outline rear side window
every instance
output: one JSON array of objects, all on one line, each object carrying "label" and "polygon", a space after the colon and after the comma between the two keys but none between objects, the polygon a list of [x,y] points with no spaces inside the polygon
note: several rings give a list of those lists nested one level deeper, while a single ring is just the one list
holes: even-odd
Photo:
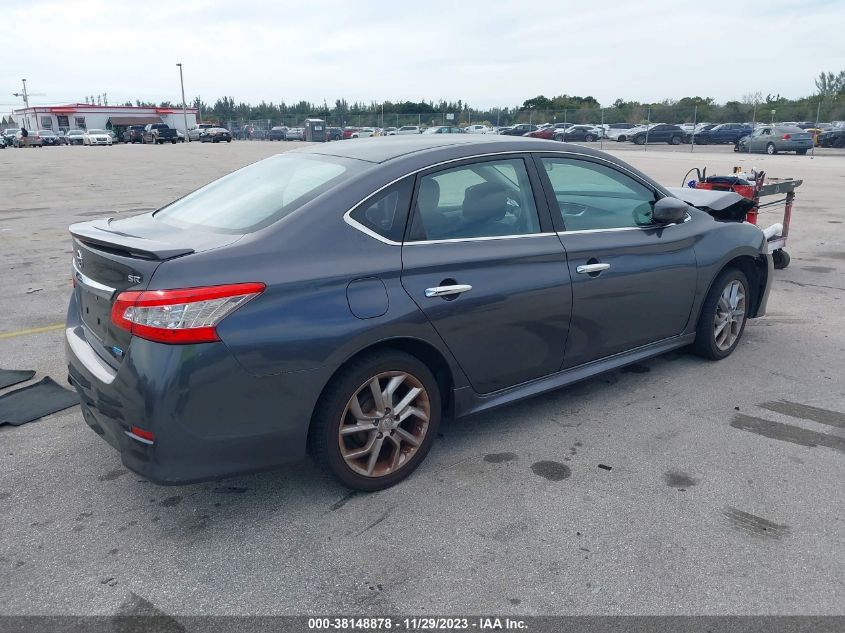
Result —
[{"label": "rear side window", "polygon": [[407,241],[413,241],[499,237],[538,233],[540,228],[537,210],[525,165],[522,159],[509,159],[474,163],[426,175],[420,178],[413,220]]},{"label": "rear side window", "polygon": [[155,212],[154,217],[163,222],[184,228],[196,227],[223,233],[248,233],[269,225],[288,215],[325,191],[362,170],[367,163],[336,157],[288,153],[271,157],[223,177]]},{"label": "rear side window", "polygon": [[391,241],[401,242],[405,228],[413,185],[413,178],[405,178],[404,180],[385,189],[359,206],[350,214],[351,218],[366,228]]}]

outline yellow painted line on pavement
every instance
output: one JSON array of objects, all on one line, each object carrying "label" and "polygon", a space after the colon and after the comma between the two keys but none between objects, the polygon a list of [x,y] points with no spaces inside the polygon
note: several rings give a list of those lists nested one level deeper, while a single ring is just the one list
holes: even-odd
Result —
[{"label": "yellow painted line on pavement", "polygon": [[65,324],[61,323],[62,324],[56,324],[45,326],[14,331],[10,332],[0,333],[0,339],[4,339],[36,334],[46,332],[53,331],[65,328]]}]

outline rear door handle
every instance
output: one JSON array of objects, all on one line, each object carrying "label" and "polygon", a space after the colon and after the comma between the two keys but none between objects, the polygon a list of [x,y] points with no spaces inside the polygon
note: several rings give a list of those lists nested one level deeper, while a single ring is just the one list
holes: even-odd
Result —
[{"label": "rear door handle", "polygon": [[472,290],[472,286],[465,284],[458,284],[454,285],[450,285],[427,288],[425,291],[425,296],[429,298],[438,297],[445,297],[458,295]]},{"label": "rear door handle", "polygon": [[608,269],[612,266],[608,263],[596,263],[592,264],[589,264],[577,266],[576,272],[582,274],[587,274],[598,273]]}]

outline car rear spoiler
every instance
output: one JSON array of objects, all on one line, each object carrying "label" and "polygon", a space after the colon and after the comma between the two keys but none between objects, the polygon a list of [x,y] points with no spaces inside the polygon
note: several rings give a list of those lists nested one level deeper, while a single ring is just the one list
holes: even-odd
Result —
[{"label": "car rear spoiler", "polygon": [[110,227],[113,218],[108,218],[70,225],[69,230],[72,236],[85,244],[113,253],[131,257],[162,261],[190,254],[195,252],[193,248],[178,247],[167,243],[123,233]]}]

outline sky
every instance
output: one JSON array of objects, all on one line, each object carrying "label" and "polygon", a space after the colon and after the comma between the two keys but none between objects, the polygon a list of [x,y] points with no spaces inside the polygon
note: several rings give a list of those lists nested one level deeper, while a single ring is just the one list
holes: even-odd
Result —
[{"label": "sky", "polygon": [[845,0],[694,1],[680,0],[531,1],[421,0],[414,2],[370,0],[302,2],[251,0],[242,4],[226,0],[0,0],[5,26],[0,44],[0,113],[19,107],[20,78],[26,78],[32,105],[83,102],[86,95],[107,93],[111,105],[136,100],[181,102],[177,62],[183,63],[187,101],[198,95],[208,103],[228,94],[238,102],[348,101],[461,100],[476,108],[514,106],[536,95],[591,95],[607,106],[618,98],[645,103],[686,96],[714,97],[719,103],[759,91],[794,98],[812,94],[818,73],[845,69]]}]

